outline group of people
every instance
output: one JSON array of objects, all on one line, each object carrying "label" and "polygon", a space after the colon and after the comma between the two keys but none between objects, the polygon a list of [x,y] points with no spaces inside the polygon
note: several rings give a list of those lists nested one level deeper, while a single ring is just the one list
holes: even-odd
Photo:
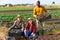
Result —
[{"label": "group of people", "polygon": [[[36,28],[37,26],[35,22],[33,22],[32,18],[28,18],[26,24],[24,25],[23,19],[19,14],[17,17],[17,20],[15,20],[13,25],[11,26],[17,28],[21,28],[21,29],[24,33],[25,37],[34,38],[36,37]],[[44,7],[40,5],[40,1],[37,1],[36,6],[33,11],[33,16],[36,18],[41,22],[42,21],[42,17],[40,16],[44,16],[43,13],[46,12],[47,12],[45,8]]]},{"label": "group of people", "polygon": [[25,32],[24,33],[25,37],[27,37],[31,38],[36,37],[36,25],[31,18],[28,18],[26,23],[24,24],[23,18],[19,15],[18,14],[16,21],[15,19],[14,23],[10,28],[10,29],[14,27],[15,28],[20,28],[21,30],[19,31],[23,31],[21,33]]}]

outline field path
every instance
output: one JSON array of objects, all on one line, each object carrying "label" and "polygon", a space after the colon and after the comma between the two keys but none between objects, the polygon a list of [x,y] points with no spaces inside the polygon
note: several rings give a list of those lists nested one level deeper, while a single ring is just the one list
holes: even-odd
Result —
[{"label": "field path", "polygon": [[60,40],[60,35],[44,35],[42,38],[40,35],[39,39],[44,40]]},{"label": "field path", "polygon": [[[37,40],[41,40],[39,39],[44,40],[60,40],[60,34],[53,34],[55,35],[50,35],[38,36]],[[5,27],[0,27],[0,40],[6,40],[7,28]]]},{"label": "field path", "polygon": [[17,13],[28,12],[32,12],[32,10],[10,10],[6,11],[0,11],[0,14],[4,13],[2,14],[7,13],[11,13],[9,14],[13,13]]},{"label": "field path", "polygon": [[[16,13],[27,12],[33,12],[33,8],[32,10],[6,10],[0,11],[0,15],[2,13]],[[60,8],[52,8],[50,9],[46,9],[49,10],[60,10]]]},{"label": "field path", "polygon": [[5,27],[0,27],[0,40],[6,40],[7,28]]}]

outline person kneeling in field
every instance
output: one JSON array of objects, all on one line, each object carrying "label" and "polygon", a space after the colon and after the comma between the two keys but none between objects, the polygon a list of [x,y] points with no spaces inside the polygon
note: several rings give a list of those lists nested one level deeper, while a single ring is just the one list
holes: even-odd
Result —
[{"label": "person kneeling in field", "polygon": [[17,19],[13,22],[15,23],[8,29],[15,28],[21,28],[22,32],[24,28],[24,25],[22,17],[19,15],[17,15]]},{"label": "person kneeling in field", "polygon": [[31,39],[36,37],[36,25],[31,18],[28,18],[24,31],[25,37],[29,37]]},{"label": "person kneeling in field", "polygon": [[24,25],[22,17],[19,15],[17,15],[17,19],[15,20],[13,25],[8,29],[8,34],[7,39],[10,40],[14,40],[20,38],[22,36],[24,36],[24,31],[23,33],[24,27]]}]

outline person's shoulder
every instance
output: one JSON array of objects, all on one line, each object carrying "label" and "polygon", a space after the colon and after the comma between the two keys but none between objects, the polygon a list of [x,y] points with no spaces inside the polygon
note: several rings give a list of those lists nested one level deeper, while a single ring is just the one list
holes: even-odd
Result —
[{"label": "person's shoulder", "polygon": [[33,10],[36,10],[37,8],[37,6],[35,6]]},{"label": "person's shoulder", "polygon": [[16,22],[17,22],[17,20],[13,21]]},{"label": "person's shoulder", "polygon": [[40,7],[45,8],[44,6],[40,5]]},{"label": "person's shoulder", "polygon": [[36,9],[38,7],[36,6],[33,8]]}]

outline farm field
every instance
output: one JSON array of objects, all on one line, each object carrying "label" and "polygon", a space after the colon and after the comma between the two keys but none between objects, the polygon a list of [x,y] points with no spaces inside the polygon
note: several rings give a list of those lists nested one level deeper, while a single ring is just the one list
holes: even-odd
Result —
[{"label": "farm field", "polygon": [[7,14],[0,14],[0,20],[14,20],[12,19],[16,18],[17,15],[20,15],[24,18],[28,18],[32,16],[32,12],[30,13],[26,13],[28,12],[24,13],[17,13],[13,14],[15,13],[10,14],[6,13]]},{"label": "farm field", "polygon": [[33,10],[34,7],[0,7],[0,11],[4,11],[15,10]]},{"label": "farm field", "polygon": [[[14,6],[12,7],[0,7],[0,11],[5,11],[16,10],[33,10],[34,6]],[[60,9],[60,6],[56,7],[58,6],[51,6],[53,7],[47,6],[44,8],[48,9],[52,9],[57,8],[55,9]]]},{"label": "farm field", "polygon": [[[24,19],[26,19],[30,17],[33,17],[32,13],[34,12],[30,11],[32,12],[25,11],[24,13],[23,11],[21,12],[17,13],[19,12],[12,13],[14,12],[7,13],[9,12],[6,13],[2,12],[4,13],[0,13],[0,21],[5,21],[8,20],[6,21],[11,21],[15,19],[17,15],[21,15]],[[54,27],[52,31],[54,32],[48,31],[50,30],[46,31],[46,34],[52,33],[55,34],[55,35],[44,35],[43,38],[45,40],[54,40],[52,39],[56,40],[60,40],[60,35],[57,35],[56,36],[56,32],[57,34],[60,33],[60,29],[59,32],[57,29],[56,31]],[[15,8],[17,7],[13,7],[9,8],[0,8],[0,11],[4,11],[17,10],[32,10],[33,8],[34,7],[28,8],[30,7],[25,8],[27,7],[23,8],[19,7]],[[59,17],[60,19],[60,10],[49,10],[49,12],[52,16],[53,17],[57,17],[58,18]],[[56,25],[56,28],[60,28],[60,27],[57,26],[60,26],[60,22],[59,24],[53,24],[49,25],[51,24],[47,25],[53,27]],[[6,32],[4,30],[4,27],[3,27],[1,28],[0,29],[0,33]],[[5,24],[6,24],[6,23],[5,22]],[[10,24],[10,26],[11,26],[11,25]],[[54,26],[51,26],[52,25]],[[50,28],[49,27],[49,29],[50,29]],[[6,31],[7,31],[7,30],[6,29]],[[40,38],[40,37],[39,36],[39,38]]]},{"label": "farm field", "polygon": [[[29,12],[25,11],[27,12],[15,13],[7,13],[3,14],[5,13],[1,14],[0,15],[0,20],[13,20],[18,14],[22,16],[22,17],[26,19],[26,18],[33,17],[33,14],[32,16],[33,12]],[[56,11],[53,10],[48,12],[53,16],[51,17],[60,17],[60,10],[54,10]]]},{"label": "farm field", "polygon": [[[37,40],[43,39],[44,40],[54,40],[52,39],[56,40],[60,40],[60,35],[46,35],[42,36],[38,36]],[[3,39],[1,40],[6,40],[6,38],[5,38],[7,34],[8,30],[7,32],[8,28],[7,28],[3,26],[3,28],[1,25],[0,30],[0,40]],[[20,39],[19,38],[19,40],[20,40]],[[22,40],[22,39],[21,38],[21,40]]]}]

